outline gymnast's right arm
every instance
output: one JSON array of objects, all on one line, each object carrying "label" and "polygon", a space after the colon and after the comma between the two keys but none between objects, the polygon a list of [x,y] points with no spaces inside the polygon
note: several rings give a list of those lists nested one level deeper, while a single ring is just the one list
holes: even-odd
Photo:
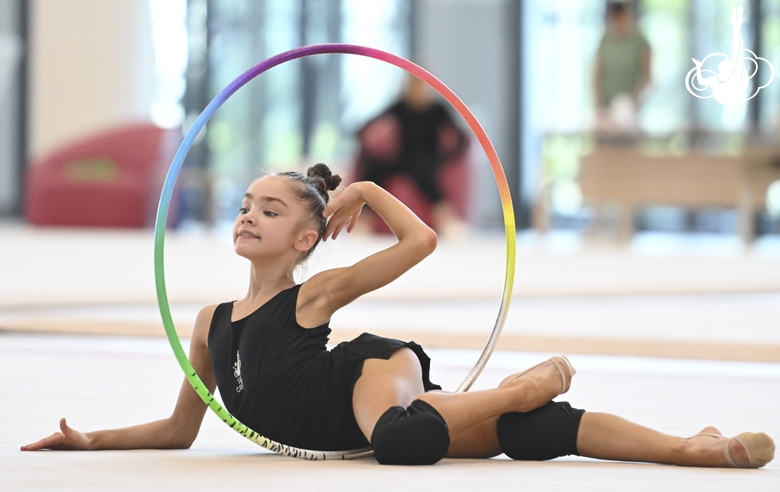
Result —
[{"label": "gymnast's right arm", "polygon": [[[43,449],[60,450],[148,449],[178,449],[189,448],[197,437],[207,406],[192,388],[189,382],[184,379],[175,408],[171,416],[165,419],[125,428],[98,431],[83,433],[68,427],[64,418],[60,422],[61,432],[57,432],[37,442],[21,447],[21,451],[31,451]],[[190,361],[209,391],[213,393],[216,385],[207,344],[208,333],[216,305],[202,308],[196,319],[190,349]]]}]

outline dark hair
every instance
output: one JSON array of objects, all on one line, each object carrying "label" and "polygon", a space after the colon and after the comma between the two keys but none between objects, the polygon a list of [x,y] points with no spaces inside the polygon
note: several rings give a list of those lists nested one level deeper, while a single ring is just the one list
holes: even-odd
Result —
[{"label": "dark hair", "polygon": [[625,2],[610,1],[612,2],[608,2],[606,10],[607,14],[607,18],[611,19],[618,16],[631,13],[630,12]]},{"label": "dark hair", "polygon": [[328,166],[322,163],[318,163],[308,169],[306,176],[298,172],[282,172],[277,175],[286,177],[293,181],[292,191],[307,205],[307,210],[311,218],[317,225],[318,238],[312,247],[302,255],[300,262],[304,261],[311,255],[326,231],[327,220],[322,215],[329,199],[328,191],[336,189],[342,181],[341,176],[333,175]]}]

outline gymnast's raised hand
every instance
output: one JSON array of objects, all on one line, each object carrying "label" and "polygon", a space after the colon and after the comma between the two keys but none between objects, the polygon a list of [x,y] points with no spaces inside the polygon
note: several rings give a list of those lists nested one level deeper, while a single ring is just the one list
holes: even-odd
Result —
[{"label": "gymnast's raised hand", "polygon": [[357,222],[361,212],[366,202],[362,195],[362,192],[366,185],[370,185],[370,183],[355,183],[347,188],[332,200],[325,208],[323,212],[323,216],[329,219],[327,225],[326,231],[322,239],[324,241],[329,238],[336,239],[346,225],[346,232],[352,232]]}]

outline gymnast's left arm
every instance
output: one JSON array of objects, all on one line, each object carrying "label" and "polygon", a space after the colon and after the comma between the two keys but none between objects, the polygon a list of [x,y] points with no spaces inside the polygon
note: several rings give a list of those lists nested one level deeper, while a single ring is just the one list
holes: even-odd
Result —
[{"label": "gymnast's left arm", "polygon": [[[64,418],[60,420],[60,431],[29,445],[22,446],[21,451],[32,451],[44,449],[59,450],[151,449],[174,449],[189,448],[197,436],[207,407],[185,378],[173,414],[167,418],[130,427],[82,433],[68,426]],[[199,312],[194,328],[190,351],[190,361],[209,390],[214,391],[216,384],[207,345],[207,337],[210,324],[216,306],[208,306]]]}]

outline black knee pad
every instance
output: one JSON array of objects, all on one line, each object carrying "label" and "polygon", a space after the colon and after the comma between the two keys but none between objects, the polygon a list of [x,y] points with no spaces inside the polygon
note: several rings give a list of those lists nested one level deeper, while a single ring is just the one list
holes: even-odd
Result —
[{"label": "black knee pad", "polygon": [[566,455],[578,454],[576,442],[579,425],[584,410],[575,409],[565,402],[549,402],[548,404],[529,412],[515,412],[502,415],[498,420],[497,429],[497,435],[502,451],[511,458],[517,460],[547,460]]},{"label": "black knee pad", "polygon": [[443,418],[432,406],[422,400],[416,400],[406,409],[399,406],[391,407],[379,418],[372,433],[371,442],[377,461],[381,464],[416,465],[427,465],[436,463],[445,456],[450,444],[448,428]]}]

